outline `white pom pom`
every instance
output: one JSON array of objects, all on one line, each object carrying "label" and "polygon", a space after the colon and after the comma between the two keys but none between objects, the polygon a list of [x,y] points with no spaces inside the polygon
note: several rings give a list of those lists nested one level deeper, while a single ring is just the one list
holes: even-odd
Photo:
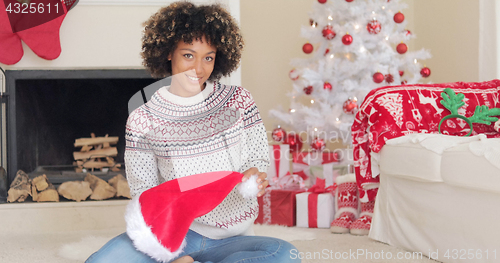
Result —
[{"label": "white pom pom", "polygon": [[256,175],[252,175],[247,181],[240,183],[238,189],[240,193],[244,198],[248,199],[257,197],[257,193],[258,194],[260,190],[258,187],[259,185],[256,180],[257,180],[258,176]]}]

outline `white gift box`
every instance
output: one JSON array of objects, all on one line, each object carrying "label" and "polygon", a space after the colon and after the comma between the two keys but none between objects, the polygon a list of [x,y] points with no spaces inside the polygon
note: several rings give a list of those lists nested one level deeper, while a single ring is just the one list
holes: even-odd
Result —
[{"label": "white gift box", "polygon": [[[309,192],[305,192],[296,195],[296,227],[321,228],[330,228],[330,225],[334,218],[335,209],[334,202],[334,198],[331,192],[326,193],[316,194]],[[316,208],[314,212],[314,204],[310,202],[315,202],[313,199],[316,199]],[[309,197],[312,193],[311,201]],[[316,216],[316,220],[314,222],[314,216]],[[311,216],[311,224],[310,224],[310,214]]]},{"label": "white gift box", "polygon": [[276,177],[278,178],[287,175],[290,171],[290,161],[289,144],[282,144],[280,145],[270,145],[269,148],[270,165],[267,172],[267,177],[270,182],[273,182],[273,178]]}]

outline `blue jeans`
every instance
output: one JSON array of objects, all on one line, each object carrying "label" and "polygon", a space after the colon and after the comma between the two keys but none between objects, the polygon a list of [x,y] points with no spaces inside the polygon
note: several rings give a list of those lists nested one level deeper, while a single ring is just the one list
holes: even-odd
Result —
[{"label": "blue jeans", "polygon": [[[218,240],[205,237],[193,231],[189,230],[186,236],[187,244],[183,252],[179,257],[189,255],[196,261],[208,263],[217,262],[226,263],[247,262],[298,263],[301,261],[296,257],[292,257],[291,250],[296,248],[291,244],[285,241],[275,238],[259,236],[237,236]],[[125,263],[129,262],[140,263],[156,263],[156,261],[145,254],[135,249],[131,240],[125,232],[111,240],[87,259],[86,263],[92,263],[96,262],[101,263],[116,262]]]}]

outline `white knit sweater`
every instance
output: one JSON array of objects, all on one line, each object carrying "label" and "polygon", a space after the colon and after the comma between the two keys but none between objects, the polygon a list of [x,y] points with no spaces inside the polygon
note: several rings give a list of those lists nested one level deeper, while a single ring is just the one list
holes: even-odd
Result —
[{"label": "white knit sweater", "polygon": [[[224,85],[207,81],[206,87],[200,94],[187,98],[177,96],[169,92],[169,87],[162,87],[152,96],[151,100],[131,113],[127,122],[125,138],[126,142],[125,159],[126,173],[132,197],[166,181],[190,175],[214,171],[234,171],[243,172],[252,167],[257,167],[259,171],[266,172],[269,165],[268,146],[266,132],[258,110],[249,91],[241,87]],[[244,199],[235,188],[221,204],[207,214],[195,219],[190,229],[204,236],[215,239],[251,233],[251,228],[258,212],[258,205],[256,199]]]}]

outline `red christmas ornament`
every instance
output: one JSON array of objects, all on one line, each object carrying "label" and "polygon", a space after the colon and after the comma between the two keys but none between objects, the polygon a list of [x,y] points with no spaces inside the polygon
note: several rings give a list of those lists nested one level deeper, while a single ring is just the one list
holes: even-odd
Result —
[{"label": "red christmas ornament", "polygon": [[372,34],[378,34],[381,30],[381,23],[374,19],[368,23],[366,27],[369,33]]},{"label": "red christmas ornament", "polygon": [[313,88],[312,86],[308,86],[303,89],[305,93],[305,94],[310,95],[312,93],[313,89]]},{"label": "red christmas ornament", "polygon": [[313,45],[309,43],[307,43],[303,45],[303,49],[302,47],[304,53],[308,54],[312,52],[313,50]]},{"label": "red christmas ornament", "polygon": [[407,52],[408,48],[406,44],[405,43],[401,43],[397,45],[396,49],[399,54],[403,54]]},{"label": "red christmas ornament", "polygon": [[400,12],[399,12],[395,14],[393,19],[395,19],[393,20],[397,23],[401,23],[403,22],[405,17],[403,16],[405,15]]},{"label": "red christmas ornament", "polygon": [[324,85],[324,89],[327,90],[332,90],[332,86],[329,82],[325,82]]},{"label": "red christmas ornament", "polygon": [[300,75],[298,73],[295,69],[292,69],[289,73],[289,75],[290,79],[294,81],[298,79],[299,79]]},{"label": "red christmas ornament", "polygon": [[326,144],[324,140],[316,137],[312,142],[310,146],[315,150],[318,151],[323,151],[326,146]]},{"label": "red christmas ornament", "polygon": [[323,37],[324,37],[329,40],[333,39],[336,35],[335,30],[334,32],[332,26],[328,25],[324,27],[322,31]]},{"label": "red christmas ornament", "polygon": [[352,2],[354,0],[346,0],[346,2]]},{"label": "red christmas ornament", "polygon": [[327,47],[327,49],[325,51],[324,55],[327,55],[330,51]]},{"label": "red christmas ornament", "polygon": [[407,36],[411,35],[411,31],[406,29],[405,32],[406,36]]},{"label": "red christmas ornament", "polygon": [[327,0],[318,0],[319,3],[323,4],[327,2]]},{"label": "red christmas ornament", "polygon": [[425,67],[421,69],[420,74],[425,78],[429,77],[431,73],[431,70],[427,67]]},{"label": "red christmas ornament", "polygon": [[284,142],[286,137],[286,131],[278,125],[278,127],[277,128],[273,130],[272,135],[273,140],[275,140],[277,142]]},{"label": "red christmas ornament", "polygon": [[407,84],[407,80],[403,80],[402,82],[401,80],[401,85],[406,85]]},{"label": "red christmas ornament", "polygon": [[286,137],[285,141],[284,143],[289,145],[290,151],[292,153],[296,152],[301,150],[303,143],[301,137],[293,132],[290,132]]},{"label": "red christmas ornament", "polygon": [[356,114],[356,113],[358,109],[357,99],[355,98],[348,98],[343,104],[343,111],[347,114]]},{"label": "red christmas ornament", "polygon": [[391,83],[394,81],[394,77],[390,74],[386,74],[385,77],[385,81],[390,84]]},{"label": "red christmas ornament", "polygon": [[342,37],[342,40],[343,44],[348,45],[350,45],[353,41],[353,40],[352,36],[347,33],[347,34]]},{"label": "red christmas ornament", "polygon": [[382,73],[378,72],[374,74],[373,77],[373,81],[376,83],[381,83],[384,79],[384,75]]},{"label": "red christmas ornament", "polygon": [[402,77],[404,75],[404,71],[400,70],[399,73],[400,76]]}]

